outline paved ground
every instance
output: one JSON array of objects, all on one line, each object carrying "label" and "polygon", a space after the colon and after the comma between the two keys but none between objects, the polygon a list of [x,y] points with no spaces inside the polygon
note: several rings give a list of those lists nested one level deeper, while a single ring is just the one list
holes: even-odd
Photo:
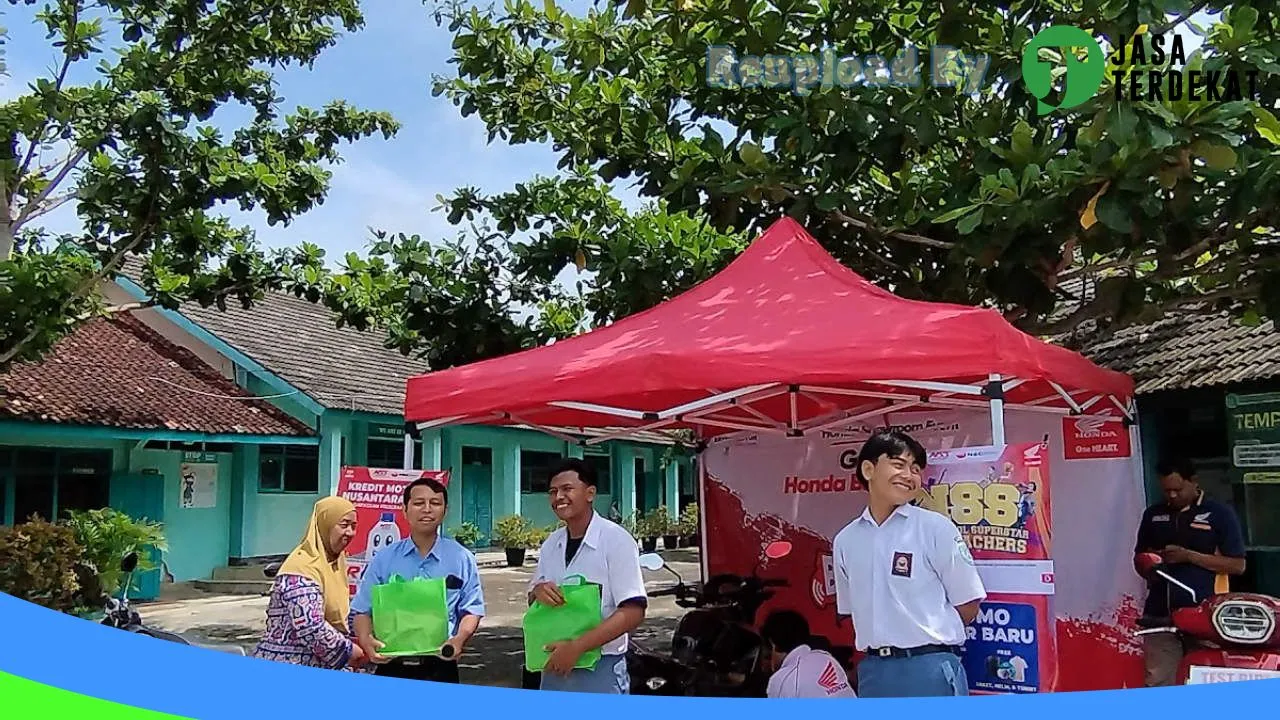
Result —
[{"label": "paved ground", "polygon": [[[534,567],[529,561],[523,569],[485,568],[481,572],[488,614],[461,661],[464,682],[469,684],[520,687],[523,648],[520,624],[526,606],[525,591]],[[262,597],[213,596],[195,592],[166,593],[167,600],[138,606],[145,624],[181,634],[198,643],[239,645],[248,653],[256,643],[264,626],[267,599]],[[652,599],[647,620],[635,637],[639,642],[656,649],[665,648],[677,621],[684,611],[669,597]],[[671,567],[688,582],[699,580],[697,550],[663,551]],[[676,581],[673,575],[665,571],[644,572],[650,591],[669,587]]]}]

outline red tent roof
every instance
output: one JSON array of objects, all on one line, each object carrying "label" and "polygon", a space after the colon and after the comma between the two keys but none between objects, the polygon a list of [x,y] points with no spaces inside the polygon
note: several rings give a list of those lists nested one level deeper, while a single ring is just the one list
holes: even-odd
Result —
[{"label": "red tent roof", "polygon": [[[869,401],[965,398],[964,394],[937,395],[948,390],[882,381],[928,381],[982,385],[996,372],[1006,384],[1005,402],[1051,407],[1115,398],[1122,405],[1132,396],[1133,382],[1128,376],[1098,367],[1080,355],[1021,333],[991,309],[907,300],[875,286],[836,261],[796,222],[786,217],[773,225],[723,271],[678,297],[602,328],[547,346],[409,379],[404,413],[409,422],[440,424],[451,422],[581,427],[653,425],[657,413],[733,390],[756,388],[737,404],[755,402],[750,409],[730,408],[715,417],[738,419],[751,426],[762,424],[761,413],[774,422],[815,421]],[[686,416],[696,411],[686,408],[677,419],[664,413],[665,427],[706,427]],[[651,413],[628,418],[583,404]],[[1073,396],[1072,404],[1061,397],[1052,382]],[[967,402],[988,402],[971,394]]]}]

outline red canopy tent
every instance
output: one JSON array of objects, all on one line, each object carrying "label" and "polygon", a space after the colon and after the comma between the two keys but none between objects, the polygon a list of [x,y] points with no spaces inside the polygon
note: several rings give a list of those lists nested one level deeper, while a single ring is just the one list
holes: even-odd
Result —
[{"label": "red canopy tent", "polygon": [[[515,354],[416,377],[407,382],[405,417],[419,429],[461,423],[533,426],[573,441],[596,444],[640,430],[691,428],[703,437],[734,431],[775,432],[797,436],[894,410],[926,404],[991,408],[994,443],[1004,442],[1004,407],[1081,416],[1112,405],[1129,419],[1134,385],[1128,376],[1098,367],[1080,355],[1021,333],[995,310],[903,299],[874,285],[834,260],[795,220],[780,219],[721,272],[687,292],[646,311],[573,338]],[[619,428],[584,440],[571,436],[572,428]]]}]

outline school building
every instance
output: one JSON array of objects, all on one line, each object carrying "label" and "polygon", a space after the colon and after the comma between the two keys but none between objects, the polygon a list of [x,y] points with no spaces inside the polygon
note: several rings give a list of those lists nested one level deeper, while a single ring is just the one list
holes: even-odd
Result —
[{"label": "school building", "polygon": [[[48,520],[71,510],[109,506],[165,524],[169,548],[163,558],[163,577],[175,582],[209,579],[225,568],[283,555],[297,544],[315,500],[334,491],[340,466],[403,467],[404,451],[403,392],[407,378],[427,371],[425,364],[383,347],[383,334],[337,328],[327,308],[277,292],[250,310],[183,307],[180,312],[148,307],[92,321],[57,345],[41,362],[16,365],[0,376],[0,522],[13,525],[37,513]],[[541,527],[555,523],[546,494],[548,468],[563,456],[582,456],[595,464],[601,478],[597,508],[603,515],[614,508],[625,516],[665,505],[673,516],[696,496],[692,459],[661,432],[584,447],[529,428],[463,426],[426,431],[414,443],[414,466],[452,471],[447,531],[467,521],[479,527],[485,547],[499,517],[519,513]],[[112,304],[146,300],[132,264],[103,291]],[[157,596],[161,572],[144,582],[143,599]]]}]

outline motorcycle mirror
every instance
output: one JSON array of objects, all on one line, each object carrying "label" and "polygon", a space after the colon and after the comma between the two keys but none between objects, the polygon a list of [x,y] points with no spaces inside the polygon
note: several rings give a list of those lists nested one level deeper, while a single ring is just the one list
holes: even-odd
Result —
[{"label": "motorcycle mirror", "polygon": [[654,571],[661,570],[665,565],[663,558],[659,555],[655,553],[649,553],[640,555],[639,560],[641,567],[647,570]]},{"label": "motorcycle mirror", "polygon": [[133,572],[136,568],[139,560],[137,552],[129,552],[122,560],[120,566],[121,571],[127,573]]},{"label": "motorcycle mirror", "polygon": [[461,589],[463,586],[463,580],[458,576],[450,574],[446,577],[446,581],[445,583],[446,589],[457,590]]},{"label": "motorcycle mirror", "polygon": [[265,577],[270,578],[276,577],[281,567],[282,563],[270,563],[264,567],[263,572]]},{"label": "motorcycle mirror", "polygon": [[766,546],[765,551],[765,556],[770,559],[780,559],[789,555],[793,548],[792,543],[785,541],[776,541]]}]

